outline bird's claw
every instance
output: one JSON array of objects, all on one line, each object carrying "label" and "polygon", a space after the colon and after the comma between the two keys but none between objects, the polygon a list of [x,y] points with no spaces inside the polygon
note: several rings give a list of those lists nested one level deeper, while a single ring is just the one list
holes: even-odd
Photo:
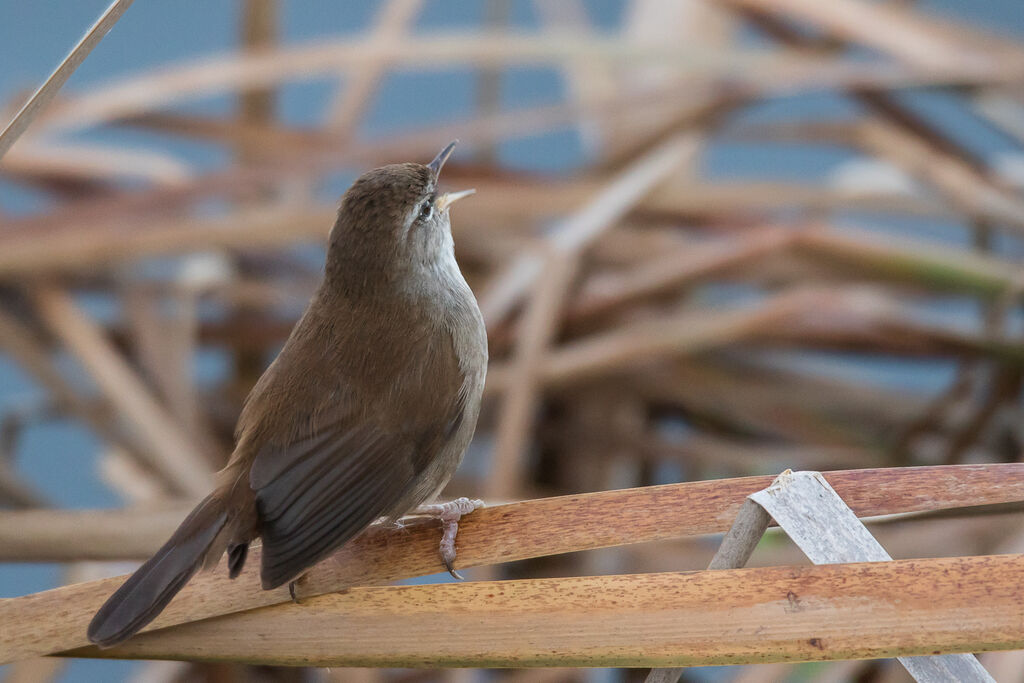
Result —
[{"label": "bird's claw", "polygon": [[463,580],[466,578],[453,568],[453,559],[445,558],[443,557],[442,559],[447,570],[451,576],[457,580]]},{"label": "bird's claw", "polygon": [[302,604],[301,600],[298,598],[297,594],[296,585],[298,580],[294,580],[289,582],[288,586],[289,594],[293,603],[293,604],[300,605]]}]

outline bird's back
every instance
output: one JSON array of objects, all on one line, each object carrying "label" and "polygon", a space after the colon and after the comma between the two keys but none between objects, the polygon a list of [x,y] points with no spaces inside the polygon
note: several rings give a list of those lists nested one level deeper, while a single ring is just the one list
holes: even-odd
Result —
[{"label": "bird's back", "polygon": [[[249,496],[253,517],[239,515],[231,543],[240,543],[257,534],[263,537],[264,585],[275,585],[291,578],[352,537],[378,517],[398,517],[438,493],[457,468],[474,431],[487,360],[483,324],[471,293],[463,282],[446,300],[432,295],[427,303],[395,298],[384,308],[321,293],[315,297],[274,363],[254,387],[239,422],[237,449],[225,473],[233,481],[238,504]],[[428,305],[443,305],[443,316],[424,308]]]}]

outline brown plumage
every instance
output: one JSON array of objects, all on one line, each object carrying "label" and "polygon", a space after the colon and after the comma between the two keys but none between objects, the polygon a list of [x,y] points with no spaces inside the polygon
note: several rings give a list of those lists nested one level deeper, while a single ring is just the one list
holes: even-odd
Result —
[{"label": "brown plumage", "polygon": [[166,544],[109,599],[89,624],[89,640],[105,647],[119,643],[152,621],[202,564],[214,564],[227,550],[232,577],[242,570],[250,540],[262,538],[261,577],[264,589],[274,588],[292,580],[380,517],[397,518],[437,495],[455,471],[474,433],[487,363],[486,335],[478,306],[455,261],[447,208],[459,195],[437,195],[437,175],[455,143],[450,144],[429,166],[411,163],[381,167],[362,175],[345,194],[330,237],[324,279],[279,355],[256,384],[246,402],[236,430],[236,447],[212,494],[199,504]]}]

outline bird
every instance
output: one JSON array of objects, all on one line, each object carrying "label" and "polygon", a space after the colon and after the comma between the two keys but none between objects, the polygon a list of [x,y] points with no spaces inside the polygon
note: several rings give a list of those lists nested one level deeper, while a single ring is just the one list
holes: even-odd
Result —
[{"label": "bird", "polygon": [[[288,582],[294,599],[294,579],[378,520],[396,520],[436,497],[454,474],[475,432],[487,366],[487,336],[478,304],[455,259],[449,214],[450,205],[475,191],[444,193],[438,189],[439,176],[457,141],[446,146],[429,164],[407,163],[387,165],[364,173],[344,193],[329,237],[322,280],[280,352],[258,380],[245,401],[235,431],[235,447],[225,467],[217,475],[214,490],[194,508],[166,543],[113,593],[93,617],[86,633],[90,642],[105,648],[122,643],[152,621],[200,568],[215,566],[226,551],[229,577],[238,577],[246,561],[250,542],[261,539],[261,587],[271,590]],[[424,508],[441,519],[444,530],[439,552],[452,574],[458,518],[482,505],[482,501],[462,499]]]}]

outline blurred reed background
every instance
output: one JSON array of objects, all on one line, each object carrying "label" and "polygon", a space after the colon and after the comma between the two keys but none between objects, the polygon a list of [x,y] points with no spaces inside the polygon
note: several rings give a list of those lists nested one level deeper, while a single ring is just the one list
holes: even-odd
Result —
[{"label": "blurred reed background", "polygon": [[[492,360],[485,407],[475,444],[447,494],[503,500],[781,471],[1020,460],[1024,227],[1024,14],[1016,0],[971,3],[780,0],[435,1],[405,0],[360,3],[266,0],[161,3],[138,1],[0,165],[0,506],[10,509],[130,508],[123,518],[155,520],[133,537],[111,523],[105,542],[79,539],[72,514],[42,514],[34,531],[0,522],[0,595],[7,597],[127,570],[156,546],[227,456],[241,401],[281,344],[316,284],[337,199],[358,172],[387,162],[428,159],[452,137],[462,141],[443,178],[450,188],[477,187],[478,194],[452,210],[457,253],[487,319]],[[512,672],[310,671],[198,665],[38,660],[6,667],[7,681],[110,680],[565,681],[637,680],[643,672],[560,670]],[[5,122],[105,6],[107,1],[8,3],[0,12],[0,89]],[[875,534],[896,558],[1022,552],[1024,531],[1019,515],[993,514],[878,527]],[[468,571],[472,579],[703,569],[717,545],[710,539],[619,548]],[[685,681],[900,681],[907,677],[892,661],[689,669]],[[753,555],[753,565],[806,563],[794,546],[778,539]],[[1024,681],[1019,652],[981,657],[1000,681]],[[48,547],[9,543],[28,533],[51,540]]]}]

